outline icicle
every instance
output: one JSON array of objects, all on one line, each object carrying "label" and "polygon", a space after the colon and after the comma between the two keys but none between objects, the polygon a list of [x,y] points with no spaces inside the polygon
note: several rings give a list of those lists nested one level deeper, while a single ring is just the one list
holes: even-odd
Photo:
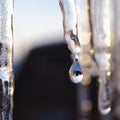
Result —
[{"label": "icicle", "polygon": [[110,79],[109,79],[111,72],[110,68],[111,52],[110,47],[111,47],[110,24],[110,1],[108,0],[92,0],[91,3],[91,15],[93,31],[94,49],[95,58],[97,62],[99,69],[99,97],[98,99],[99,109],[102,114],[106,114],[110,112],[111,108],[110,93]]},{"label": "icicle", "polygon": [[81,82],[81,81],[83,77],[83,76],[82,72],[81,67],[78,60],[78,56],[80,52],[80,42],[78,38],[77,20],[76,11],[75,4],[74,0],[60,0],[60,4],[63,15],[63,22],[64,34],[65,40],[67,44],[69,49],[72,53],[74,56],[74,60],[73,64],[70,69],[69,73],[71,80],[73,83],[77,83]]},{"label": "icicle", "polygon": [[13,68],[12,64],[13,46],[13,29],[12,25],[13,15],[13,0],[0,0],[0,100],[1,98],[0,103],[0,120],[12,120],[12,116],[13,102],[13,93],[14,89],[13,84]]}]

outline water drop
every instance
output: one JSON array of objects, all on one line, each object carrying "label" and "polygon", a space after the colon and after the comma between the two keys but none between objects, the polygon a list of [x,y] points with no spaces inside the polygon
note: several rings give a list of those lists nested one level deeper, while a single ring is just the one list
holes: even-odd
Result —
[{"label": "water drop", "polygon": [[83,73],[80,65],[78,61],[78,59],[75,59],[70,69],[69,74],[70,77],[72,82],[75,83],[80,83],[82,81],[83,77]]}]

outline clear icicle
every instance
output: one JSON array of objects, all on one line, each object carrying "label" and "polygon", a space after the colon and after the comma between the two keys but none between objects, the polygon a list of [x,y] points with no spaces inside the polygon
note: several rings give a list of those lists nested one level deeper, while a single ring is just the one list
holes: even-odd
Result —
[{"label": "clear icicle", "polygon": [[99,69],[99,74],[100,79],[99,86],[99,100],[98,105],[99,103],[99,109],[102,114],[106,114],[110,112],[111,108],[110,103],[111,105],[110,100],[108,96],[110,96],[110,83],[108,79],[110,75],[111,71],[110,70],[110,62],[111,56],[110,49],[111,45],[110,26],[110,0],[92,0],[91,3],[91,15],[93,31],[94,45],[95,58],[97,62]]},{"label": "clear icicle", "polygon": [[80,48],[79,39],[77,37],[77,22],[76,13],[74,0],[60,0],[61,12],[62,10],[63,16],[63,22],[64,34],[65,40],[67,44],[70,51],[74,54],[76,54],[80,52]]},{"label": "clear icicle", "polygon": [[13,71],[12,60],[13,42],[13,29],[12,25],[13,15],[13,0],[0,0],[0,100],[1,98],[0,103],[0,120],[12,120],[12,116],[13,102],[13,93],[14,89],[13,84]]},{"label": "clear icicle", "polygon": [[[80,42],[78,38],[77,23],[77,18],[76,14],[75,1],[73,0],[60,0],[59,4],[60,3],[61,10],[63,14],[63,22],[64,34],[65,40],[68,46],[69,50],[73,53],[74,57],[78,56],[78,55],[80,52]],[[73,65],[71,68],[69,72],[70,76],[72,82],[76,83],[80,82],[82,79],[81,75],[82,76],[83,76],[81,70],[81,69],[79,69],[80,71],[78,72],[82,74],[74,74],[74,70],[72,68],[74,66],[74,62]],[[77,68],[81,68],[79,63],[78,61]],[[77,58],[74,58],[74,61],[76,64],[75,59]],[[77,79],[77,82],[76,81]]]}]

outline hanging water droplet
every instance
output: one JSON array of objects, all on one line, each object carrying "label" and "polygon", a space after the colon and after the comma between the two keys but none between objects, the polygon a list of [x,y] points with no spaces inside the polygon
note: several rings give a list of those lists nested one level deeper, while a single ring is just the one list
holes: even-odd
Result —
[{"label": "hanging water droplet", "polygon": [[70,69],[69,74],[70,77],[72,82],[75,83],[80,83],[81,82],[83,78],[83,74],[82,70],[78,61],[78,59],[75,59]]}]

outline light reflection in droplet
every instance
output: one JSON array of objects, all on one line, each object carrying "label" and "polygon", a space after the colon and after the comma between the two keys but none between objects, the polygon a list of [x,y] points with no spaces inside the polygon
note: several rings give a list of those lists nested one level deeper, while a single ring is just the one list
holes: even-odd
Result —
[{"label": "light reflection in droplet", "polygon": [[69,75],[72,82],[75,83],[80,83],[82,81],[83,77],[83,73],[79,63],[77,59],[75,59],[69,71]]}]

